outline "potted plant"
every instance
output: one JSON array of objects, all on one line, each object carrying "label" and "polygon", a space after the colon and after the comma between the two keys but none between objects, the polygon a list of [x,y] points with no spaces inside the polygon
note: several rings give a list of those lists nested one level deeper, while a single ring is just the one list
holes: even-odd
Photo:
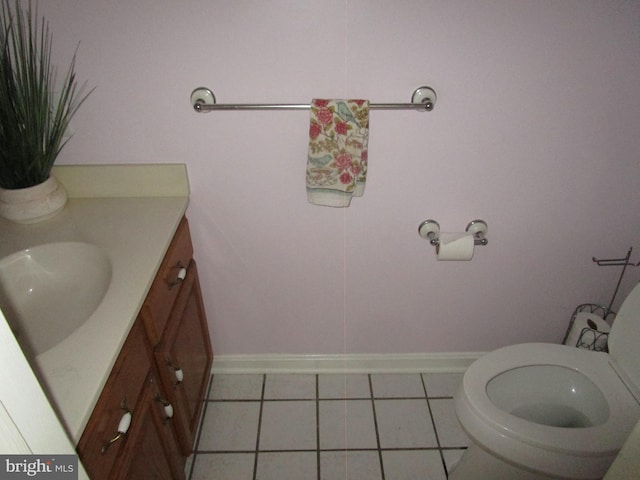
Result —
[{"label": "potted plant", "polygon": [[75,53],[63,79],[58,79],[52,63],[52,36],[45,18],[40,19],[30,0],[25,11],[17,0],[12,9],[11,0],[0,0],[2,9],[0,16],[0,216],[22,223],[29,223],[51,217],[61,210],[66,202],[66,193],[51,174],[51,170],[58,155],[69,139],[66,133],[71,119],[91,91],[85,93],[86,83],[78,88],[75,71]]}]

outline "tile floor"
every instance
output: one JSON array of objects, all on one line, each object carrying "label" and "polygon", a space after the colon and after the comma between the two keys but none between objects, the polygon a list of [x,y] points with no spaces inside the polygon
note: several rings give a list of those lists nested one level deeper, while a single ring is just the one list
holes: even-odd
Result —
[{"label": "tile floor", "polygon": [[188,477],[192,480],[419,480],[445,480],[449,469],[457,462],[467,445],[467,438],[456,419],[452,397],[463,374],[443,373],[423,374],[352,374],[346,375],[318,374],[214,375]]}]

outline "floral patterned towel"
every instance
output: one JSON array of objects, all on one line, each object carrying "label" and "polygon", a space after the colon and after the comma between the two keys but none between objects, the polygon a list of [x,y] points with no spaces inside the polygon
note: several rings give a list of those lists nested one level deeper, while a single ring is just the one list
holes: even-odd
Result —
[{"label": "floral patterned towel", "polygon": [[306,184],[308,199],[311,204],[336,207],[349,207],[352,196],[363,196],[367,171],[369,111],[369,100],[334,100],[314,99],[311,104],[310,137],[306,175]]}]

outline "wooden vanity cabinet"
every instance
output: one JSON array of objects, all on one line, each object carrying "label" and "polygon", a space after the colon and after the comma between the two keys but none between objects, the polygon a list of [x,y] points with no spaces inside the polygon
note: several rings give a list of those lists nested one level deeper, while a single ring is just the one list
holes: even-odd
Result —
[{"label": "wooden vanity cabinet", "polygon": [[[80,458],[92,480],[113,479],[173,479],[184,480],[186,459],[191,453],[209,381],[213,355],[192,246],[187,220],[183,218],[167,252],[137,319],[131,329],[77,447]],[[118,435],[118,431],[127,412],[131,414],[130,426],[125,434]]]}]

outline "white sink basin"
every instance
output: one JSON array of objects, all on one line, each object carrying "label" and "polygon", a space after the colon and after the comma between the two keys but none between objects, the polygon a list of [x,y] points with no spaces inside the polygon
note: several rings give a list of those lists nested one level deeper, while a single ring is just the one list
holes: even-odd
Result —
[{"label": "white sink basin", "polygon": [[105,251],[96,245],[80,242],[62,242],[45,244],[17,252],[0,260],[0,307],[17,338],[26,352],[34,356],[46,351],[66,338],[84,323],[98,307],[109,287],[111,279],[111,263]]}]

